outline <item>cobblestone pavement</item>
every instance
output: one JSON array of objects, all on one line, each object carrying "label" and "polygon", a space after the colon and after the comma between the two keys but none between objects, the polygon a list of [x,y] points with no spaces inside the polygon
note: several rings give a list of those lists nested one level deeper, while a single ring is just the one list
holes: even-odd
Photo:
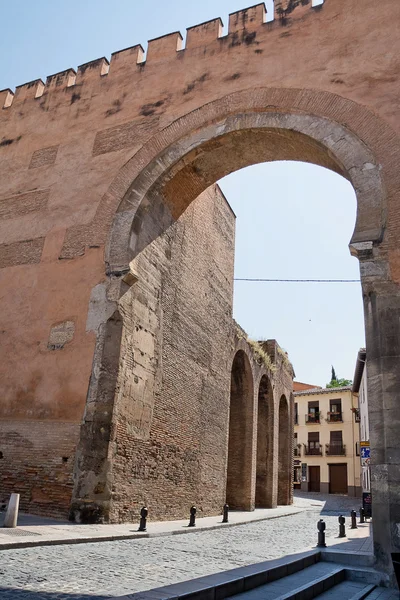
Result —
[{"label": "cobblestone pavement", "polygon": [[55,599],[66,600],[85,596],[103,598],[131,593],[210,574],[220,571],[300,552],[315,545],[317,536],[316,522],[322,515],[327,525],[327,537],[336,537],[338,530],[337,514],[344,512],[347,516],[350,509],[358,506],[359,502],[344,497],[330,498],[324,505],[324,497],[318,494],[300,494],[296,499],[296,504],[305,508],[304,512],[271,520],[251,523],[221,530],[199,531],[194,533],[146,539],[8,550],[0,551],[0,600],[51,600]]}]

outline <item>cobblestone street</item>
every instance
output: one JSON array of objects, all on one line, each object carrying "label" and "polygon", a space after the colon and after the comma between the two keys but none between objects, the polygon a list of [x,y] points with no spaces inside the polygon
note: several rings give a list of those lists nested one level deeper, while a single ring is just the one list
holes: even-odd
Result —
[{"label": "cobblestone street", "polygon": [[200,531],[188,534],[146,539],[8,550],[0,551],[0,600],[7,600],[17,598],[32,600],[55,598],[65,599],[86,595],[99,598],[126,594],[209,574],[216,572],[299,552],[315,545],[317,535],[316,522],[322,515],[327,525],[327,538],[331,538],[332,545],[337,534],[337,516],[341,510],[348,516],[350,508],[358,508],[358,500],[343,497],[329,498],[326,506],[321,506],[321,495],[298,496],[295,501],[297,506],[304,507],[304,512],[294,515],[227,528],[222,530]]}]

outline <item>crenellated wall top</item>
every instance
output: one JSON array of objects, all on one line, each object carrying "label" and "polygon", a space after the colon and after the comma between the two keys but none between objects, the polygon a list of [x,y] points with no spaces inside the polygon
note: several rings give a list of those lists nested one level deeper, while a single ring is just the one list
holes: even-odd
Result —
[{"label": "crenellated wall top", "polygon": [[300,17],[306,9],[320,10],[325,0],[275,0],[273,14],[267,21],[267,10],[264,2],[252,6],[229,14],[227,32],[224,32],[222,19],[218,18],[187,28],[185,41],[179,30],[148,41],[146,53],[141,43],[112,53],[110,61],[104,57],[80,65],[77,69],[69,68],[47,77],[45,83],[40,78],[18,86],[14,92],[8,88],[0,91],[0,108],[9,109],[29,99],[37,99],[50,93],[89,84],[103,77],[112,77],[125,72],[129,76],[133,70],[139,71],[158,63],[176,58],[216,43],[228,51],[236,46],[243,44],[249,45],[253,44],[260,30],[287,25],[292,13],[297,9]]}]

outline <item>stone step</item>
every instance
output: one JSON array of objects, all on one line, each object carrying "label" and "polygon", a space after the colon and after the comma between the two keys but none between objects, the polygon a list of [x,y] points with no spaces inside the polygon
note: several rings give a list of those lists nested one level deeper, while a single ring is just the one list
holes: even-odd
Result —
[{"label": "stone step", "polygon": [[368,600],[371,593],[376,587],[374,584],[366,584],[357,582],[347,581],[340,583],[329,590],[321,594],[317,598],[317,600],[363,600],[368,597]]},{"label": "stone step", "polygon": [[325,562],[320,562],[292,575],[287,576],[281,579],[258,587],[250,591],[232,596],[236,600],[312,600],[338,584],[344,581],[346,575],[343,566]]},{"label": "stone step", "polygon": [[[268,582],[276,582],[285,578],[289,578],[296,574],[302,579],[303,573],[312,567],[319,567],[317,571],[320,576],[329,572],[340,570],[337,565],[328,565],[328,563],[320,563],[320,552],[313,550],[286,557],[245,566],[215,574],[152,589],[120,597],[121,600],[176,600],[177,598],[187,600],[222,600],[243,592],[247,592],[264,585]],[[321,593],[324,588],[320,588]]]}]

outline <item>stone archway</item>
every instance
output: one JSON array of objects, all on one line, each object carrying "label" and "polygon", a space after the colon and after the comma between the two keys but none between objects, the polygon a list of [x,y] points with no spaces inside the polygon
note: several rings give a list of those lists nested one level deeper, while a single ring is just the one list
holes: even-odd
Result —
[{"label": "stone archway", "polygon": [[[108,309],[105,315],[113,313],[121,295],[135,280],[130,271],[129,262],[173,223],[198,194],[217,179],[237,169],[262,161],[291,159],[312,162],[338,172],[351,181],[357,196],[357,220],[350,248],[359,259],[365,304],[367,351],[369,358],[369,378],[375,382],[370,396],[372,440],[376,448],[376,485],[372,466],[372,485],[382,517],[375,533],[376,554],[385,557],[382,562],[388,561],[388,538],[393,547],[400,549],[400,536],[392,536],[387,514],[396,512],[397,496],[382,495],[382,478],[390,489],[387,471],[386,450],[381,433],[393,420],[393,411],[383,411],[384,401],[392,402],[391,392],[386,382],[393,381],[393,350],[388,346],[399,326],[394,316],[399,312],[399,286],[391,280],[386,226],[387,200],[393,200],[399,192],[399,184],[392,165],[400,161],[400,144],[388,126],[364,107],[334,94],[311,90],[258,89],[239,92],[206,105],[172,123],[143,146],[121,170],[100,204],[88,236],[92,244],[102,243],[109,230],[106,259]],[[70,253],[79,252],[81,231],[77,228],[68,232],[65,243]],[[98,338],[98,349],[93,368],[95,373],[101,372],[102,340]],[[78,457],[78,464],[85,468],[85,457]],[[107,394],[113,395],[112,386],[108,386]],[[104,335],[104,329],[99,328],[99,336]],[[397,228],[392,220],[392,232]],[[85,423],[81,440],[85,438]]]},{"label": "stone archway", "polygon": [[249,360],[244,350],[238,350],[233,361],[231,375],[229,430],[227,474],[226,501],[232,509],[241,510],[250,510],[254,508],[252,498],[252,466],[253,440],[253,405],[254,395],[253,376]]},{"label": "stone archway", "polygon": [[[120,201],[111,230],[106,253],[107,270],[111,273],[127,272],[130,260],[178,218],[190,203],[207,187],[229,173],[252,164],[277,160],[299,160],[328,168],[350,180],[357,193],[357,220],[351,242],[355,244],[366,241],[376,243],[382,241],[386,220],[386,192],[381,180],[381,166],[367,145],[344,126],[325,117],[310,113],[302,114],[282,112],[253,112],[246,110],[210,123],[205,121],[200,128],[188,133],[185,117],[173,126],[174,133],[181,126],[184,137],[172,142],[144,168],[139,169],[139,165],[151,151],[146,146],[127,163],[109,191],[110,195],[120,188]],[[164,142],[169,132],[165,131],[162,140],[152,140],[151,148]],[[129,188],[126,183],[128,177],[135,177]],[[249,93],[248,101],[251,105],[254,101]]]},{"label": "stone archway", "polygon": [[255,498],[256,508],[269,508],[273,507],[274,490],[273,471],[273,430],[274,412],[273,391],[268,377],[264,374],[260,381],[258,392],[257,443],[256,493]]},{"label": "stone archway", "polygon": [[279,404],[279,430],[278,453],[278,501],[277,499],[278,505],[286,505],[290,504],[290,498],[291,494],[290,490],[291,472],[291,464],[290,455],[292,448],[290,433],[291,430],[289,417],[290,413],[289,409],[288,402],[285,396],[281,396]]}]

